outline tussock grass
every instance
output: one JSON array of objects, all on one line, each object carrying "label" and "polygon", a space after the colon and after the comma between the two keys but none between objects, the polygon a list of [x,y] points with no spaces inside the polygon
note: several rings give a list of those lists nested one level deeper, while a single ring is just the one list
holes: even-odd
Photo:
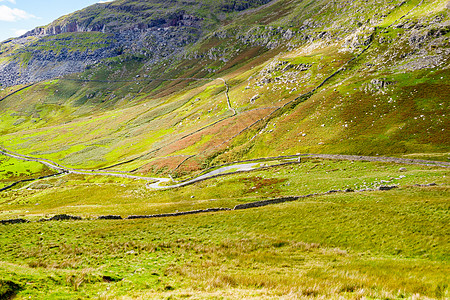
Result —
[{"label": "tussock grass", "polygon": [[[447,169],[427,166],[305,159],[299,164],[216,178],[178,189],[155,191],[144,188],[144,182],[125,179],[72,175],[50,179],[0,193],[0,219],[23,217],[34,220],[63,212],[89,218],[101,215],[157,214],[217,207],[233,207],[238,204],[284,196],[301,195],[341,189],[366,189],[385,184],[400,186],[396,190],[335,194],[248,210],[146,220],[98,221],[28,223],[0,227],[0,293],[12,287],[18,299],[79,298],[122,299],[133,298],[346,299],[449,298],[448,214],[449,182]],[[403,68],[414,49],[404,38],[406,27],[374,32],[372,46],[314,94],[265,122],[255,123],[276,109],[312,89],[354,56],[361,45],[343,54],[341,41],[352,31],[372,23],[384,27],[396,21],[419,2],[396,0],[378,7],[374,1],[338,2],[285,0],[248,14],[236,15],[236,22],[227,19],[223,32],[228,38],[206,37],[191,48],[199,53],[198,58],[162,62],[151,70],[138,57],[126,56],[110,60],[98,68],[74,75],[72,79],[119,80],[127,79],[131,82],[84,82],[54,80],[34,85],[0,102],[0,144],[17,152],[45,157],[72,166],[96,169],[132,159],[116,168],[152,174],[171,174],[181,161],[177,155],[193,155],[174,174],[183,180],[205,168],[237,160],[309,152],[393,156],[448,160],[449,69],[445,66],[405,72]],[[1,160],[2,182],[48,172],[39,165]],[[441,15],[445,20],[444,1],[426,1],[408,17],[413,23]],[[227,107],[222,81],[133,81],[138,78],[221,77],[228,81],[231,104],[239,114],[233,117]],[[290,43],[269,51],[261,45],[267,35],[280,35],[275,31],[288,28],[298,33]],[[108,36],[81,34],[79,49],[84,49],[92,38],[102,48]],[[213,61],[206,54],[213,47],[224,52],[226,59]],[[320,31],[327,35],[327,45],[308,41]],[[243,43],[234,37],[247,35],[254,39],[251,45]],[[270,66],[286,62],[295,66],[287,70]],[[385,88],[373,87],[377,79],[391,83]],[[300,64],[309,65],[304,71],[292,72]],[[14,89],[10,88],[0,92],[4,96]],[[436,186],[414,186],[435,182]],[[23,55],[25,65],[30,56]]]},{"label": "tussock grass", "polygon": [[[240,290],[245,295],[281,297],[353,298],[357,297],[392,298],[404,297],[429,298],[447,297],[449,292],[447,286],[449,269],[446,248],[448,240],[443,224],[448,223],[448,189],[412,187],[408,189],[367,194],[346,194],[321,197],[309,202],[295,202],[249,210],[163,219],[123,221],[97,221],[34,223],[0,227],[2,249],[1,260],[16,264],[12,266],[5,263],[0,264],[0,272],[5,279],[13,278],[17,282],[41,282],[43,288],[39,290],[26,289],[18,295],[31,295],[35,298],[43,298],[50,293],[62,289],[73,295],[91,297],[103,292],[106,286],[110,287],[107,293],[112,297],[156,295],[205,294],[207,299],[222,293],[234,298]],[[102,279],[111,277],[119,280],[106,282]],[[60,276],[58,280],[51,280],[51,276]]]}]

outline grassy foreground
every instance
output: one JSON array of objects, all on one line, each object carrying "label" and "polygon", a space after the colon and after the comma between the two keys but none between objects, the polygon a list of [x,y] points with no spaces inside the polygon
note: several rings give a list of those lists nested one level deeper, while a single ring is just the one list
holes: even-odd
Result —
[{"label": "grassy foreground", "polygon": [[[0,296],[16,294],[17,299],[185,299],[219,298],[232,299],[280,298],[359,299],[363,298],[386,299],[410,298],[415,299],[444,299],[449,297],[449,198],[448,171],[443,168],[410,165],[400,180],[399,165],[377,163],[316,160],[310,159],[299,164],[209,180],[195,185],[167,191],[146,191],[141,188],[141,197],[134,196],[140,183],[103,182],[98,178],[74,178],[51,188],[51,193],[43,191],[18,190],[2,194],[3,219],[8,215],[6,207],[32,220],[46,214],[75,212],[85,217],[94,216],[115,207],[114,213],[125,215],[133,211],[145,213],[223,206],[282,195],[303,194],[350,186],[358,188],[370,187],[386,179],[401,187],[395,190],[335,194],[248,210],[144,220],[49,222],[0,226]],[[106,202],[106,198],[94,200],[86,190],[90,186],[117,196]],[[72,202],[58,201],[63,194],[76,191],[75,182],[86,198],[74,198]],[[206,201],[206,196],[211,197],[210,189],[217,191],[216,201]],[[413,184],[436,182],[437,186],[417,186]],[[39,205],[32,201],[39,196]]]}]

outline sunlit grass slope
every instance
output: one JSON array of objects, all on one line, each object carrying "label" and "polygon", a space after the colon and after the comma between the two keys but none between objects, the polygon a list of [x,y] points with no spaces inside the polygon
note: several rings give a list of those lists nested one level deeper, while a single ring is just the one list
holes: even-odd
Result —
[{"label": "sunlit grass slope", "polygon": [[15,182],[20,180],[36,178],[48,175],[55,173],[40,163],[31,161],[24,161],[2,155],[0,155],[0,188],[3,188]]},{"label": "sunlit grass slope", "polygon": [[[344,4],[340,7],[321,1],[309,5],[304,1],[279,1],[272,6],[237,16],[236,23],[229,22],[215,34],[208,35],[189,49],[185,57],[149,66],[142,57],[125,56],[109,59],[84,73],[34,85],[1,101],[0,144],[21,153],[49,158],[71,167],[98,168],[128,162],[114,168],[145,173],[171,173],[176,176],[214,164],[249,158],[302,152],[339,153],[420,157],[430,155],[436,159],[447,160],[449,137],[446,129],[449,125],[449,85],[448,58],[429,65],[425,60],[437,56],[436,49],[448,50],[449,32],[439,26],[426,37],[428,46],[412,45],[408,25],[444,19],[449,14],[444,5],[433,6],[429,1],[398,3],[382,7],[383,14],[370,15],[376,6],[358,6],[357,14]],[[272,49],[262,46],[268,37],[277,40],[277,34],[270,31],[275,25],[284,30],[288,27],[298,34],[286,44],[279,42]],[[344,68],[313,93],[274,113],[280,107],[314,89],[340,68]],[[231,105],[237,114],[227,106],[226,85]],[[363,25],[362,19],[370,16],[370,25]],[[317,38],[320,31],[327,32],[326,38]],[[297,32],[302,25],[308,37]],[[283,11],[275,16],[269,13],[275,9]],[[341,9],[342,15],[331,15],[337,9]],[[362,55],[357,56],[365,47],[369,47]],[[417,60],[420,67],[411,67]]]},{"label": "sunlit grass slope", "polygon": [[[0,89],[0,145],[14,152],[49,159],[68,167],[128,171],[132,173],[186,180],[209,168],[235,161],[300,153],[324,153],[406,157],[448,161],[450,156],[450,96],[448,3],[444,0],[344,1],[281,0],[252,10],[229,14],[229,1],[203,1],[207,6],[197,5],[200,1],[184,1],[187,14],[197,10],[210,25],[197,43],[187,46],[184,54],[159,61],[129,52],[100,61],[83,72],[27,86]],[[449,299],[449,168],[438,166],[321,159],[301,156],[301,163],[281,158],[257,161],[259,165],[290,162],[285,165],[214,178],[179,188],[155,191],[146,187],[147,181],[104,176],[68,174],[20,184],[0,193],[0,220],[23,218],[31,223],[0,225],[0,298],[30,299],[187,299],[316,299]],[[142,7],[151,2],[158,13],[180,13],[168,1],[122,1],[99,5],[55,21],[54,25],[78,18],[100,24],[125,3],[131,4],[118,12],[118,19],[156,17]],[[280,197],[324,193],[331,190],[355,190],[308,197],[286,203],[251,209],[143,220],[96,220],[101,215],[145,215],[180,212],[211,208],[231,208],[241,204]],[[73,51],[110,46],[111,36],[105,33],[55,35],[44,40],[29,38],[35,50],[46,50],[55,41],[54,50],[73,47],[66,41],[79,39]],[[0,156],[0,186],[53,173],[43,165]],[[83,221],[37,222],[61,213],[83,217]],[[376,190],[381,185],[398,186],[388,191]],[[130,16],[130,10],[139,8],[139,16]],[[7,56],[18,49],[0,49]],[[31,57],[25,53],[21,61],[24,65]],[[247,1],[234,1],[238,5],[248,5]]]}]

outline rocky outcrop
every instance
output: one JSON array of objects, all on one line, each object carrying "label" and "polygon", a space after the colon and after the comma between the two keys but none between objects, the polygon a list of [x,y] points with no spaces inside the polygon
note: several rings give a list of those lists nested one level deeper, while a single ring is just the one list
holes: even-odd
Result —
[{"label": "rocky outcrop", "polygon": [[181,13],[174,14],[168,17],[155,20],[151,20],[146,23],[138,22],[139,23],[117,22],[119,21],[111,22],[99,22],[92,25],[88,23],[81,23],[77,20],[60,24],[54,23],[44,27],[38,27],[24,34],[22,37],[57,35],[63,33],[99,32],[106,33],[110,33],[125,32],[131,30],[146,31],[144,30],[155,28],[182,27],[184,26],[200,28],[202,19],[192,15]]},{"label": "rocky outcrop", "polygon": [[[156,63],[165,58],[183,53],[186,45],[196,42],[203,33],[212,29],[210,25],[217,21],[198,16],[198,7],[195,2],[171,1],[165,2],[151,0],[142,2],[126,1],[96,4],[85,9],[63,17],[46,26],[36,28],[17,39],[10,39],[0,46],[0,55],[6,58],[0,64],[0,85],[9,86],[36,82],[84,71],[87,67],[98,64],[107,58],[115,57],[124,54],[135,56],[144,57],[148,64]],[[227,12],[239,11],[265,4],[271,0],[238,0],[231,3],[196,3],[205,9],[222,13]],[[89,35],[80,36],[79,33],[91,33],[93,43],[79,48],[79,43],[86,43],[82,39],[89,39]],[[99,33],[108,35],[99,43],[95,43]],[[10,49],[12,52],[2,53],[2,49]]]},{"label": "rocky outcrop", "polygon": [[[259,22],[219,28],[220,21],[231,13],[253,8],[260,8],[271,0],[242,0],[213,2],[196,0],[188,1],[175,0],[171,1],[148,0],[144,1],[129,1],[100,3],[61,18],[46,26],[36,28],[26,33],[22,38],[9,40],[0,46],[0,83],[4,86],[34,82],[80,72],[91,66],[103,63],[105,59],[126,54],[144,59],[146,65],[150,66],[168,58],[193,59],[204,59],[226,63],[232,61],[246,47],[261,47],[267,49],[284,49],[291,50],[306,44],[309,49],[339,43],[340,51],[357,53],[366,48],[375,40],[381,44],[394,43],[404,43],[401,51],[385,51],[370,68],[377,68],[394,61],[401,62],[397,67],[401,70],[417,70],[443,66],[450,54],[448,47],[448,33],[450,29],[450,22],[440,15],[432,20],[424,19],[418,20],[402,17],[390,26],[396,29],[405,29],[404,33],[395,37],[382,34],[382,28],[376,25],[399,7],[405,5],[405,1],[381,6],[372,5],[355,7],[352,1],[341,2],[332,1],[314,4],[319,13],[308,17],[300,15],[286,23],[281,22],[275,26],[269,22]],[[274,81],[291,83],[303,71],[308,71],[311,67],[310,63],[282,66],[283,75],[276,78],[265,77],[258,83],[261,87]],[[85,46],[88,50],[76,49],[79,33],[106,34],[105,43]],[[185,47],[202,39],[204,37],[223,40],[218,46],[215,42],[209,48],[192,50]],[[53,51],[49,37],[59,37],[69,39],[68,45]],[[32,38],[49,42],[42,49],[37,48],[27,40]],[[336,15],[336,11],[346,16],[328,20],[318,17],[322,14],[331,16]],[[385,92],[386,86],[379,87],[377,82],[367,88],[378,89],[380,94]],[[203,70],[209,72],[217,72],[217,66],[205,65]],[[372,16],[368,19],[360,20],[357,15]],[[10,49],[11,53],[1,53],[5,48]]]},{"label": "rocky outcrop", "polygon": [[387,80],[388,79],[382,78],[374,78],[376,79],[372,79],[369,83],[364,86],[364,91],[367,93],[377,93],[384,94],[391,87],[396,84],[396,82]]},{"label": "rocky outcrop", "polygon": [[[11,58],[7,61],[0,64],[0,85],[7,86],[30,83],[55,78],[69,74],[83,72],[87,67],[101,63],[105,59],[114,57],[124,54],[141,56],[154,63],[164,58],[181,53],[186,45],[194,43],[201,36],[201,30],[193,27],[169,27],[165,28],[154,28],[143,30],[130,30],[103,36],[100,43],[91,43],[90,48],[81,51],[76,47],[80,42],[81,38],[75,35],[47,37],[31,43],[23,47],[15,53],[15,58]],[[25,54],[31,58],[25,63],[22,58]],[[8,43],[17,44],[22,41],[13,40]],[[63,46],[52,46],[55,42]],[[83,42],[90,37],[84,37]],[[93,34],[93,39],[98,37]]]}]

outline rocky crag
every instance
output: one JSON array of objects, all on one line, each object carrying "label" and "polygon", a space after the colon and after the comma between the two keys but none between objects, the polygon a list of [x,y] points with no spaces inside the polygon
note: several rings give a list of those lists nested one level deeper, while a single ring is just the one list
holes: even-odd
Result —
[{"label": "rocky crag", "polygon": [[59,19],[46,26],[36,28],[16,39],[9,39],[0,44],[0,57],[4,57],[0,64],[0,83],[3,87],[40,81],[79,72],[106,59],[126,55],[143,57],[150,62],[157,62],[164,58],[178,55],[184,51],[186,46],[194,43],[216,26],[220,22],[219,18],[224,18],[229,14],[266,4],[270,0],[235,1],[231,4],[225,2],[218,4],[207,1],[193,1],[186,4],[181,1],[164,2],[155,0],[141,1],[122,0],[109,3],[100,3]]},{"label": "rocky crag", "polygon": [[[255,24],[236,24],[232,26],[220,26],[249,9],[267,5],[276,5],[279,1],[259,0],[212,3],[208,0],[200,0],[187,2],[177,1],[166,2],[154,0],[143,1],[121,0],[108,3],[97,4],[59,19],[46,26],[36,28],[19,38],[7,40],[0,45],[0,85],[7,86],[36,82],[82,71],[87,68],[115,57],[123,59],[144,59],[149,66],[169,57],[189,59],[207,58],[216,61],[228,62],[240,54],[238,46],[259,46],[268,49],[282,49],[291,50],[308,43],[319,43],[323,44],[341,43],[342,52],[355,52],[367,45],[379,26],[383,27],[390,26],[402,35],[389,38],[384,37],[376,41],[382,49],[394,42],[404,44],[404,53],[393,53],[385,50],[379,61],[395,60],[399,68],[408,71],[443,66],[450,54],[449,42],[450,22],[444,14],[418,19],[405,17],[390,24],[389,15],[405,14],[415,6],[405,1],[393,1],[388,5],[359,5],[357,0],[344,3],[324,0],[311,3],[307,14],[295,14],[296,5],[289,3],[294,12],[280,11],[279,26],[268,25],[269,20],[260,20]],[[222,41],[220,47],[211,46],[200,50],[192,45],[204,39],[215,39]],[[339,9],[340,15],[334,14]]]},{"label": "rocky crag", "polygon": [[[180,53],[186,45],[196,41],[200,35],[200,29],[189,27],[173,27],[161,28],[160,27],[142,30],[128,30],[115,34],[89,33],[87,39],[101,37],[101,42],[89,42],[87,46],[79,47],[77,45],[84,42],[86,34],[76,32],[53,35],[31,36],[34,41],[13,53],[6,62],[0,64],[0,82],[3,87],[40,81],[83,71],[89,66],[95,65],[105,59],[117,57],[126,53],[135,56],[141,56],[157,61],[162,58]],[[31,37],[24,37],[7,42],[13,48],[16,44],[24,44]],[[47,47],[52,43],[60,44],[55,47]]]},{"label": "rocky crag", "polygon": [[[1,140],[17,152],[44,157],[48,154],[62,164],[98,169],[109,167],[137,170],[143,174],[169,169],[176,177],[195,170],[232,161],[300,153],[330,153],[366,155],[421,155],[433,152],[440,160],[448,150],[448,116],[450,39],[449,0],[395,0],[388,2],[372,0],[333,1],[314,0],[234,1],[231,6],[225,1],[197,0],[168,2],[152,0],[144,1],[118,0],[110,3],[96,5],[61,18],[46,26],[36,29],[17,39],[8,40],[0,45],[0,81],[3,87],[64,76],[57,80],[34,84],[25,91],[17,87],[7,87],[2,93],[3,123]],[[91,117],[102,114],[111,119],[87,121],[78,117]],[[71,133],[63,145],[58,139],[59,131]],[[36,130],[36,134],[25,140],[22,130]],[[91,137],[90,132],[95,128],[99,133]],[[41,129],[51,127],[51,135]]]}]

